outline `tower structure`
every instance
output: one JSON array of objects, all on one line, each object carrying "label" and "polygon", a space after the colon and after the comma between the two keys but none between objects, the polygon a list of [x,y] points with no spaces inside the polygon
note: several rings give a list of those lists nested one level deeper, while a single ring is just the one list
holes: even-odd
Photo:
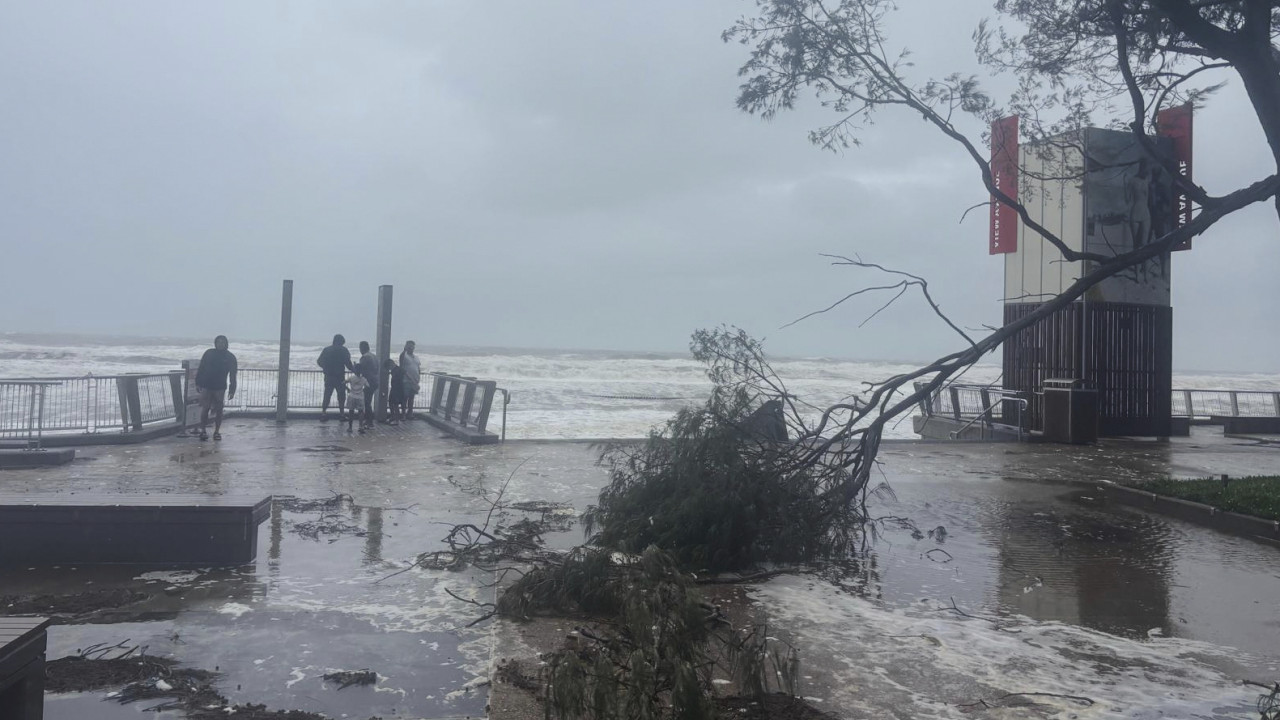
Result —
[{"label": "tower structure", "polygon": [[[1152,153],[1128,131],[1090,128],[1024,145],[1018,144],[1017,117],[996,121],[992,135],[992,173],[998,187],[1026,207],[1028,217],[1055,235],[1071,250],[1111,257],[1148,244],[1190,219],[1190,199],[1179,193],[1172,171],[1190,176],[1191,110],[1187,105],[1160,113],[1160,135]],[[1166,437],[1170,434],[1172,346],[1171,253],[1164,253],[1093,286],[1083,296],[1009,339],[1003,347],[1003,387],[1023,393],[1029,400],[1029,427],[1044,429],[1043,390],[1057,379],[1097,392],[1097,431],[1100,436],[1128,435]],[[1030,226],[1012,208],[992,202],[990,253],[1004,255],[1003,319],[1006,324],[1026,316],[1059,295],[1098,265],[1095,261],[1067,261],[1061,251]]]}]

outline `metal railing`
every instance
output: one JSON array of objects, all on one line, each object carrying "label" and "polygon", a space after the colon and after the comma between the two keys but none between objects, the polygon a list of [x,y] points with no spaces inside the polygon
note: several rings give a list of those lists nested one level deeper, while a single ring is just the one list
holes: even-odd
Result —
[{"label": "metal railing", "polygon": [[[939,388],[920,400],[919,406],[925,417],[941,416],[960,421],[976,418],[985,418],[989,421],[1020,426],[1021,417],[1016,410],[1012,417],[1006,417],[1007,406],[1024,407],[1026,400],[1022,393],[996,386],[954,383]],[[927,384],[918,381],[914,387],[919,390]],[[1023,400],[1022,405],[1014,401]]]},{"label": "metal railing", "polygon": [[[236,396],[228,401],[226,405],[227,410],[260,411],[275,408],[279,385],[279,371],[274,368],[247,368],[238,370]],[[323,370],[291,369],[288,374],[288,408],[294,410],[320,410],[323,406],[324,384]],[[425,409],[426,399],[421,391],[415,399],[415,406]],[[419,387],[426,388],[432,373],[421,373]],[[337,396],[331,398],[331,407],[336,408]]]},{"label": "metal railing", "polygon": [[[440,372],[431,372],[431,393],[427,409],[431,416],[464,428],[472,428],[482,433],[487,432],[487,424],[495,396],[499,389],[494,381],[479,380],[473,377],[458,376]],[[502,410],[503,439],[505,438],[506,408],[509,401],[509,395],[506,390],[501,390],[504,399]]]},{"label": "metal railing", "polygon": [[[1011,401],[1022,398],[1020,394],[999,387],[982,385],[950,384],[936,390],[918,404],[925,417],[941,416],[965,423],[965,428],[984,416],[993,421],[1021,427],[1021,417],[1002,417],[1012,407],[1025,411],[1026,399],[1021,399],[1021,405]],[[1280,417],[1280,391],[1253,390],[1174,389],[1171,398],[1171,416],[1205,420],[1214,416],[1235,417]],[[925,383],[916,383],[917,390]]]},{"label": "metal railing", "polygon": [[[29,437],[34,432],[41,434],[89,434],[109,432],[132,432],[160,423],[178,421],[181,404],[181,372],[159,374],[133,374],[101,376],[27,378],[0,380],[0,441]],[[33,402],[39,396],[39,413],[32,413]]]},{"label": "metal railing", "polygon": [[1212,416],[1247,417],[1280,417],[1280,391],[1259,391],[1175,389],[1172,394],[1172,415],[1197,419],[1206,419]]}]

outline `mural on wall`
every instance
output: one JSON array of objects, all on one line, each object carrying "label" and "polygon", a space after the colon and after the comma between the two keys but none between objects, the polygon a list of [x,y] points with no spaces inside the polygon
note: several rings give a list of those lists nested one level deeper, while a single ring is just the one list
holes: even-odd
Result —
[{"label": "mural on wall", "polygon": [[[1161,163],[1151,158],[1129,132],[1091,129],[1086,132],[1084,146],[1086,168],[1084,181],[1085,249],[1090,252],[1108,255],[1117,255],[1143,246],[1171,231],[1175,203],[1173,178]],[[1165,253],[1097,285],[1086,294],[1088,301],[1170,305],[1170,253]],[[1168,152],[1167,141],[1162,141],[1161,149]]]}]

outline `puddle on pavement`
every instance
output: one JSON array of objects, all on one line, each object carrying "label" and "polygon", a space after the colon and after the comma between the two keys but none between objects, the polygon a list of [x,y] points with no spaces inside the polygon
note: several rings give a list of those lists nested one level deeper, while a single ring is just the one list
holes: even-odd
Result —
[{"label": "puddle on pavement", "polygon": [[[149,568],[136,565],[0,569],[0,584],[25,611],[49,613],[48,596],[56,596],[54,611],[62,623],[49,628],[49,659],[70,656],[96,643],[135,645],[151,654],[220,673],[215,687],[233,703],[263,703],[272,709],[316,711],[332,717],[444,717],[483,716],[488,698],[486,678],[491,645],[486,626],[464,629],[477,614],[444,591],[482,599],[489,575],[474,571],[448,573],[414,570],[379,583],[419,552],[439,545],[439,526],[411,512],[354,504],[348,495],[290,500],[276,504],[269,519],[260,528],[260,556],[255,564],[238,568]],[[126,706],[104,701],[107,690],[49,697],[46,720],[138,717],[144,702]],[[322,679],[328,673],[365,669],[378,673],[377,684],[340,689]],[[334,532],[311,532],[319,520]]]},{"label": "puddle on pavement", "polygon": [[[911,518],[920,531],[887,523],[864,555],[809,576],[782,577],[751,591],[761,618],[823,670],[804,693],[826,699],[822,706],[892,718],[968,717],[960,702],[994,698],[1010,692],[1042,692],[1087,696],[1093,704],[1048,697],[1045,707],[1011,709],[1009,717],[1128,717],[1256,718],[1257,691],[1241,686],[1240,679],[1280,680],[1280,548],[1104,502],[1076,486],[1001,480],[998,470],[989,480],[958,472],[952,479],[912,478],[894,481],[895,499],[882,499],[873,505],[873,514]],[[947,530],[942,540],[924,530],[941,526]]]}]

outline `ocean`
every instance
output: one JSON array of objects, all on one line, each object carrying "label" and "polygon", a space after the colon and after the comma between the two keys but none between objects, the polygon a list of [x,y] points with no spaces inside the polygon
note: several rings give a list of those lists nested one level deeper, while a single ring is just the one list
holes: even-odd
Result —
[{"label": "ocean", "polygon": [[[494,380],[510,392],[511,402],[507,410],[507,437],[515,439],[641,438],[684,405],[703,403],[710,387],[704,367],[686,354],[576,350],[446,347],[418,347],[424,371],[440,371]],[[182,360],[197,359],[209,345],[206,341],[165,338],[112,338],[59,335],[0,334],[0,378],[101,375],[135,372],[162,372],[179,369]],[[814,406],[825,407],[864,390],[864,383],[879,381],[920,367],[910,362],[771,357],[773,367],[793,395]],[[1246,373],[1175,372],[1174,388],[1258,390],[1280,390],[1280,374]],[[275,342],[236,342],[231,346],[242,368],[276,368],[279,350]],[[289,364],[295,369],[316,369],[315,360],[324,345],[317,343],[294,343]],[[964,382],[987,383],[999,380],[999,365],[980,364],[967,371]],[[908,414],[890,426],[885,437],[914,438]]]}]

